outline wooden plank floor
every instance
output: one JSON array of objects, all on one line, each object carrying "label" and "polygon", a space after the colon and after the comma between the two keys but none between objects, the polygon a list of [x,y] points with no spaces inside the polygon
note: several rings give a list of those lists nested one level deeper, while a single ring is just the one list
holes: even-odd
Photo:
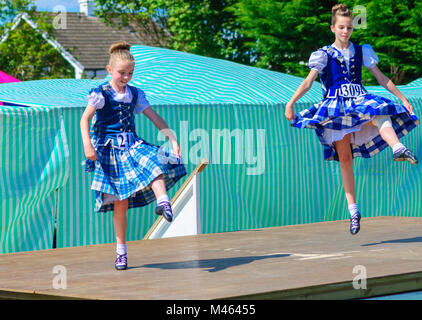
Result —
[{"label": "wooden plank floor", "polygon": [[[114,271],[115,245],[110,244],[7,254],[0,255],[0,298],[28,298],[145,299],[222,299],[226,298],[255,299],[313,299],[334,299],[368,297],[377,295],[422,289],[422,218],[377,217],[362,219],[362,229],[358,235],[350,236],[348,221],[340,221],[194,236],[128,242],[129,269],[125,271]],[[66,271],[66,289],[53,289],[53,279],[58,275],[52,272],[56,265],[64,266]],[[352,282],[356,276],[364,275],[362,269],[353,269],[359,265],[365,267],[367,278],[366,289],[353,289]],[[357,281],[361,286],[365,282]]]}]

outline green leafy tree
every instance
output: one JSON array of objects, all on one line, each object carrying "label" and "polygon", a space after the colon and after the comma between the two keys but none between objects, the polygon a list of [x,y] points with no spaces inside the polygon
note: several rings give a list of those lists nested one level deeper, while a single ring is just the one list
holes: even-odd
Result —
[{"label": "green leafy tree", "polygon": [[311,52],[328,43],[332,40],[332,34],[329,29],[331,13],[331,8],[337,1],[325,1],[303,0],[284,1],[264,0],[259,1],[249,0],[239,0],[231,9],[241,26],[240,30],[247,38],[255,39],[244,44],[255,53],[254,60],[256,66],[273,70],[301,76],[305,76],[309,70],[305,64],[308,60]]},{"label": "green leafy tree", "polygon": [[108,24],[115,24],[115,18],[119,17],[123,25],[130,23],[136,23],[143,26],[149,26],[152,19],[156,22],[163,36],[168,37],[168,47],[174,49],[217,58],[222,58],[244,63],[250,63],[250,49],[242,45],[246,40],[244,35],[239,32],[240,25],[235,19],[233,12],[227,9],[235,4],[236,0],[207,0],[203,1],[195,0],[188,1],[184,0],[135,0],[129,1],[107,0],[96,0],[96,15]]},{"label": "green leafy tree", "polygon": [[11,22],[14,18],[20,11],[31,12],[35,12],[35,7],[33,4],[33,0],[0,0],[0,30],[3,31],[5,24]]},{"label": "green leafy tree", "polygon": [[[251,50],[256,51],[255,61],[257,66],[301,76],[305,76],[309,70],[304,66],[313,50],[324,45],[332,43],[334,39],[333,35],[329,28],[331,17],[331,8],[338,1],[328,1],[300,0],[286,1],[264,0],[259,1],[247,0],[240,0],[232,7],[244,34],[257,41],[245,43]],[[343,1],[355,14],[355,24],[356,28],[351,40],[361,44],[368,43],[373,47],[380,59],[379,68],[397,84],[404,84],[420,77],[422,73],[422,32],[422,2],[418,0],[403,0],[399,1],[389,0],[353,1]],[[362,80],[366,84],[377,84],[375,79],[365,67]]]},{"label": "green leafy tree", "polygon": [[[395,84],[406,84],[422,76],[422,1],[418,0],[402,0],[398,1],[386,0],[378,0],[376,1],[346,1],[345,3],[351,8],[355,8],[355,15],[356,19],[362,16],[367,21],[358,21],[358,28],[354,32],[351,40],[361,44],[368,43],[373,47],[380,60],[378,66]],[[377,84],[373,76],[364,67],[363,80],[369,84]]]},{"label": "green leafy tree", "polygon": [[[133,22],[146,25],[152,18],[169,37],[168,47],[175,49],[212,57],[221,58],[304,77],[308,72],[307,64],[311,52],[335,40],[330,28],[332,6],[338,1],[328,0],[234,0],[220,1],[208,0],[204,1],[190,0],[134,0],[130,1],[108,0],[96,0],[98,7],[97,14],[108,23],[113,23],[112,18],[118,16],[123,23]],[[355,10],[359,28],[354,31],[351,41],[362,44],[368,43],[374,48],[380,59],[379,68],[397,84],[405,84],[422,76],[422,0],[369,0],[359,1],[345,0],[344,3],[352,9],[365,8],[365,17],[361,16],[362,12]],[[364,68],[363,78],[364,84],[378,84],[370,72]]]},{"label": "green leafy tree", "polygon": [[[0,70],[1,70],[21,80],[33,80],[55,78],[72,78],[74,75],[74,71],[70,64],[59,54],[57,50],[44,39],[41,34],[30,27],[25,21],[21,20],[19,24],[14,30],[10,31],[6,41],[0,44]],[[26,12],[32,20],[36,22],[40,30],[46,31],[50,36],[55,33],[50,16],[36,11],[32,0],[14,1],[6,0],[2,2],[2,9],[0,12],[0,20],[2,24],[1,34],[11,27],[13,19],[19,12]]]}]

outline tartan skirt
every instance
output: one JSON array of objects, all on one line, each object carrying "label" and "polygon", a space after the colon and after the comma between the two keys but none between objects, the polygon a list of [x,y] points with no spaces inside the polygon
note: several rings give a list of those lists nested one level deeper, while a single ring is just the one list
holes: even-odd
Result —
[{"label": "tartan skirt", "polygon": [[178,158],[166,148],[161,147],[154,145],[143,140],[127,148],[117,148],[111,143],[104,146],[96,146],[98,160],[94,162],[90,160],[85,161],[85,170],[89,172],[94,171],[94,176],[91,188],[95,193],[95,212],[105,212],[114,210],[114,201],[103,201],[107,199],[122,200],[129,199],[129,208],[141,207],[150,203],[156,199],[153,191],[149,185],[156,178],[162,175],[168,191],[182,176],[186,175],[186,169],[180,157]]},{"label": "tartan skirt", "polygon": [[373,126],[363,126],[376,116],[383,115],[389,115],[394,129],[399,139],[413,129],[420,123],[415,114],[410,114],[403,105],[397,104],[386,98],[368,93],[354,98],[343,97],[339,96],[335,98],[327,98],[316,104],[296,114],[295,118],[292,122],[292,126],[299,128],[314,128],[320,142],[324,148],[324,160],[338,160],[338,155],[334,143],[336,141],[341,140],[344,135],[351,133],[357,136],[358,132],[364,135],[363,131],[368,131],[367,139],[357,138],[351,141],[352,156],[368,158],[372,157],[389,146],[381,137],[377,128]]}]

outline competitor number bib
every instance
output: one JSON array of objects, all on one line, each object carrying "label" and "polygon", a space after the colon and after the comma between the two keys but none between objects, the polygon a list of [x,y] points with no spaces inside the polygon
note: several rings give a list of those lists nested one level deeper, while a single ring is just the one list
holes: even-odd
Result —
[{"label": "competitor number bib", "polygon": [[363,89],[361,85],[357,84],[342,84],[340,89],[339,91],[339,95],[345,97],[353,97],[351,98],[357,97],[366,93]]},{"label": "competitor number bib", "polygon": [[123,148],[128,146],[128,134],[125,132],[124,132],[117,135],[117,142],[119,147],[123,147]]}]

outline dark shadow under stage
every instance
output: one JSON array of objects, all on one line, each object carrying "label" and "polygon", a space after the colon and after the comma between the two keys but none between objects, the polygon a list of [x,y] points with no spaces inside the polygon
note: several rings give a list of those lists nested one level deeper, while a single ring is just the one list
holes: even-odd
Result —
[{"label": "dark shadow under stage", "polygon": [[348,299],[368,297],[422,289],[422,218],[378,217],[361,219],[361,232],[354,236],[349,234],[349,221],[341,221],[279,227],[244,231],[128,242],[128,270],[118,271],[114,270],[115,244],[109,244],[6,254],[0,255],[0,298],[7,299],[165,299],[192,299],[196,300],[223,299]]}]

